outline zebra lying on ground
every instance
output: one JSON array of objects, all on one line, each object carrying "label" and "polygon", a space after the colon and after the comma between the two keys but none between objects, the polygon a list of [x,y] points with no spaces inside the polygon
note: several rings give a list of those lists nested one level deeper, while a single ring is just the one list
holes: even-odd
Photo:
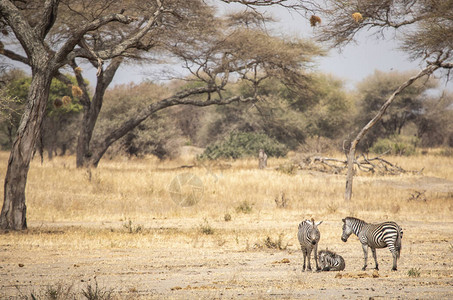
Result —
[{"label": "zebra lying on ground", "polygon": [[319,271],[320,269],[318,265],[317,249],[320,238],[320,233],[317,227],[319,225],[323,222],[315,222],[313,218],[310,220],[306,220],[300,223],[298,227],[298,238],[304,258],[303,271],[305,271],[306,263],[306,259],[308,255],[308,265],[307,270],[311,270],[310,258],[312,250],[314,249],[314,257],[316,266],[316,270]]},{"label": "zebra lying on ground", "polygon": [[378,224],[369,224],[362,220],[352,217],[343,218],[343,231],[341,239],[345,243],[353,232],[357,236],[362,244],[364,255],[364,265],[362,270],[366,269],[367,265],[368,247],[371,249],[375,263],[375,269],[378,270],[378,265],[376,253],[376,248],[383,248],[388,247],[393,257],[393,265],[392,270],[397,271],[397,259],[399,258],[402,246],[401,243],[403,232],[402,228],[394,222],[389,221]]},{"label": "zebra lying on ground", "polygon": [[322,272],[323,271],[340,271],[344,270],[345,266],[345,262],[342,256],[332,251],[330,251],[326,249],[327,250],[321,250],[319,253],[319,264]]}]

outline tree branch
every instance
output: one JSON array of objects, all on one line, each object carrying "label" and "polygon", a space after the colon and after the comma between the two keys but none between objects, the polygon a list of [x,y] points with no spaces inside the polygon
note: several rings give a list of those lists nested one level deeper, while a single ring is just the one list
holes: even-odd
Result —
[{"label": "tree branch", "polygon": [[410,78],[405,82],[398,87],[386,101],[381,107],[378,112],[360,131],[356,137],[351,143],[351,145],[348,156],[348,168],[346,182],[345,197],[345,201],[349,201],[352,196],[352,187],[354,171],[353,169],[355,157],[356,146],[365,135],[382,117],[397,95],[419,78],[431,74],[441,66],[438,65],[429,65],[421,71],[416,75]]},{"label": "tree branch", "polygon": [[[68,39],[55,55],[55,61],[62,66],[67,63],[68,55],[80,41],[82,39],[83,35],[90,31],[95,30],[108,23],[116,21],[125,24],[130,24],[136,19],[122,14],[110,14],[100,18],[86,24],[82,25],[80,29],[74,33],[70,39]],[[71,59],[73,57],[68,57]]]},{"label": "tree branch", "polygon": [[97,52],[98,57],[102,59],[107,59],[115,57],[120,55],[126,51],[130,47],[138,43],[141,38],[154,26],[157,24],[157,20],[164,11],[161,1],[157,1],[158,6],[152,17],[148,21],[145,26],[141,29],[133,36],[119,44],[115,47],[111,49],[106,50]]},{"label": "tree branch", "polygon": [[37,36],[38,36],[42,39],[44,39],[47,34],[54,24],[57,17],[57,13],[58,7],[60,0],[46,0],[44,4],[44,11],[40,19],[39,23],[35,26],[35,31]]},{"label": "tree branch", "polygon": [[15,52],[14,52],[10,50],[4,49],[3,50],[2,54],[12,60],[20,62],[30,66],[30,62],[28,58],[24,56],[20,55]]},{"label": "tree branch", "polygon": [[93,152],[92,163],[96,166],[103,155],[110,145],[122,137],[149,117],[154,113],[168,107],[179,105],[191,105],[201,107],[213,105],[224,105],[236,102],[253,102],[258,100],[254,97],[249,97],[245,98],[241,96],[235,96],[225,99],[216,99],[202,100],[190,98],[187,98],[188,96],[215,91],[215,88],[209,87],[205,87],[182,92],[160,101],[150,104],[147,108],[123,123],[123,124],[109,134],[100,142],[92,148]]}]

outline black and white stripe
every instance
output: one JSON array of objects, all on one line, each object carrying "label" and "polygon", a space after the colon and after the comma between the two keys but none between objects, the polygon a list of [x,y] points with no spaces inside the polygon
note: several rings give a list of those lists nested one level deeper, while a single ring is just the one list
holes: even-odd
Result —
[{"label": "black and white stripe", "polygon": [[303,271],[305,271],[306,263],[306,259],[308,255],[308,265],[307,270],[311,270],[310,258],[312,250],[314,249],[314,257],[316,266],[316,270],[320,270],[318,264],[317,249],[320,238],[320,233],[317,227],[319,225],[323,222],[315,222],[313,218],[310,220],[306,220],[300,223],[298,227],[298,238],[304,258]]},{"label": "black and white stripe", "polygon": [[359,219],[351,217],[343,218],[343,226],[342,241],[346,242],[350,235],[353,233],[357,236],[362,244],[364,255],[364,265],[362,270],[365,270],[367,266],[367,261],[368,247],[371,249],[375,263],[376,270],[378,270],[378,266],[376,254],[376,248],[383,248],[388,247],[393,257],[393,265],[392,270],[397,270],[397,259],[399,258],[401,250],[401,242],[403,231],[401,227],[397,223],[389,221],[377,224],[371,224]]},{"label": "black and white stripe", "polygon": [[326,250],[321,250],[319,253],[319,264],[322,272],[323,271],[341,271],[345,269],[345,262],[342,256],[332,251]]}]

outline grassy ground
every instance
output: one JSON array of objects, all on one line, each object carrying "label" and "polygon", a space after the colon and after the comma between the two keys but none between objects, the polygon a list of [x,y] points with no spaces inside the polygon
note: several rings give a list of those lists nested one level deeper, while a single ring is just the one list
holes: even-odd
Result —
[{"label": "grassy ground", "polygon": [[[31,298],[31,294],[43,298],[92,298],[169,298],[338,298],[340,294],[347,298],[375,297],[435,298],[453,297],[453,158],[429,154],[422,156],[385,158],[408,170],[423,170],[422,175],[405,174],[396,176],[355,176],[353,201],[343,203],[345,176],[308,171],[300,171],[293,175],[275,169],[288,161],[269,159],[267,170],[257,170],[257,160],[244,160],[232,162],[198,163],[193,167],[179,168],[194,165],[190,158],[162,162],[152,158],[103,160],[97,170],[76,169],[74,157],[58,157],[49,162],[32,161],[27,186],[27,213],[29,230],[22,232],[8,232],[0,234],[0,298],[11,297]],[[394,220],[404,228],[403,250],[398,272],[390,272],[391,256],[387,249],[377,251],[381,270],[373,279],[373,271],[360,272],[364,257],[359,243],[354,237],[345,244],[340,241],[341,221],[345,216],[354,216],[370,222]],[[311,217],[322,221],[320,249],[329,248],[343,255],[346,261],[346,271],[338,273],[301,273],[302,259],[296,236],[298,222]],[[0,175],[4,178],[8,153],[0,153]],[[182,196],[196,204],[186,207],[179,205]],[[183,184],[184,178],[189,178],[188,184]],[[374,260],[370,256],[369,269]]]}]

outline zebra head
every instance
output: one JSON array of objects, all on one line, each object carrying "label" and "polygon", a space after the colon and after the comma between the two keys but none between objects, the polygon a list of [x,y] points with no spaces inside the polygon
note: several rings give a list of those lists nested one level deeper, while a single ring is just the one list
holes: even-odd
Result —
[{"label": "zebra head", "polygon": [[341,240],[346,243],[349,237],[353,232],[352,226],[351,225],[348,219],[346,218],[347,219],[342,219],[343,223],[342,232]]},{"label": "zebra head", "polygon": [[321,250],[318,255],[320,264],[321,266],[321,270],[326,264],[326,251],[322,250]]},{"label": "zebra head", "polygon": [[315,245],[319,241],[320,237],[320,233],[318,227],[323,221],[315,222],[313,218],[311,220],[306,220],[306,222],[312,226],[312,228],[309,232],[310,239],[312,244]]}]

